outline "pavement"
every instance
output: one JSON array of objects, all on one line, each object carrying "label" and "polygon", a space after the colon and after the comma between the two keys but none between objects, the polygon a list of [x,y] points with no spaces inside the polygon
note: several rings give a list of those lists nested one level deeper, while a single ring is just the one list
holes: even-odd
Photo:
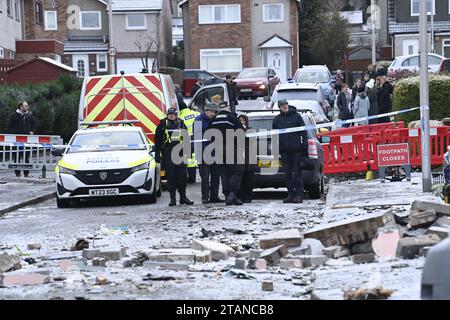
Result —
[{"label": "pavement", "polygon": [[[129,257],[138,252],[179,248],[190,248],[194,239],[207,239],[238,248],[238,252],[246,254],[249,247],[257,248],[260,237],[272,232],[289,229],[308,230],[320,224],[386,210],[389,206],[397,210],[406,210],[414,199],[439,200],[432,194],[422,194],[420,176],[415,174],[412,182],[390,183],[382,184],[376,180],[331,181],[326,199],[306,201],[302,204],[281,204],[286,192],[278,190],[257,190],[253,204],[237,207],[227,207],[223,205],[201,205],[199,183],[188,186],[188,194],[195,202],[194,206],[168,207],[169,198],[166,191],[155,205],[142,204],[134,199],[127,199],[81,202],[68,209],[58,209],[54,198],[8,212],[0,217],[0,253],[20,254],[22,270],[3,273],[19,277],[21,272],[48,272],[48,282],[25,286],[19,285],[0,287],[0,298],[5,299],[232,299],[261,299],[265,300],[304,299],[343,299],[344,291],[349,289],[381,287],[394,290],[390,299],[419,299],[421,274],[425,258],[406,260],[396,258],[379,258],[376,263],[356,265],[349,258],[333,259],[318,267],[286,270],[276,266],[261,270],[241,270],[251,278],[233,276],[229,271],[235,264],[235,257],[216,262],[200,263],[179,262],[182,270],[167,270],[148,263],[138,267],[124,268],[121,261],[108,261],[105,267],[95,267],[81,258],[81,252],[69,250],[80,239],[87,239],[91,248],[125,247]],[[0,202],[3,205],[23,194],[44,195],[54,188],[54,182],[41,180],[19,182],[8,176],[1,176],[3,181]],[[262,281],[273,281],[274,291],[261,291]],[[39,243],[42,247],[36,251],[28,248],[29,243]],[[98,285],[95,279],[100,276],[108,280],[106,285]]]}]

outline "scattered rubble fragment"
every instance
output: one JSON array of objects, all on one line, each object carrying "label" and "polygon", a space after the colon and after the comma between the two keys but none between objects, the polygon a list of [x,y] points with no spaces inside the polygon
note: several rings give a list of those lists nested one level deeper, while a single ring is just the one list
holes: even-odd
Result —
[{"label": "scattered rubble fragment", "polygon": [[260,258],[266,260],[268,265],[273,265],[277,263],[278,262],[289,253],[288,250],[287,245],[283,244],[270,249],[265,250],[261,253]]},{"label": "scattered rubble fragment", "polygon": [[283,244],[289,247],[296,247],[301,245],[303,239],[302,235],[298,229],[290,229],[288,230],[283,230],[272,233],[262,237],[259,241],[260,247],[262,249],[269,249]]},{"label": "scattered rubble fragment", "polygon": [[262,284],[262,291],[273,291],[274,289],[274,285],[272,281],[263,281]]},{"label": "scattered rubble fragment", "polygon": [[387,211],[382,213],[368,215],[361,217],[343,220],[343,221],[318,226],[308,231],[304,235],[305,238],[314,238],[320,240],[325,246],[344,245],[350,245],[361,242],[365,242],[375,238],[379,227],[382,227],[388,224],[394,224],[394,218],[391,210]]},{"label": "scattered rubble fragment", "polygon": [[267,269],[267,261],[264,259],[250,259],[248,262],[248,266],[247,264],[248,269],[265,270]]},{"label": "scattered rubble fragment", "polygon": [[102,276],[97,276],[95,280],[95,284],[98,285],[104,285],[108,284],[108,279],[106,277]]},{"label": "scattered rubble fragment", "polygon": [[432,209],[432,210],[423,211],[419,211],[411,210],[410,216],[409,218],[409,222],[407,226],[410,229],[415,229],[423,227],[427,227],[433,224],[437,219],[436,211]]},{"label": "scattered rubble fragment", "polygon": [[245,280],[255,279],[255,277],[251,276],[251,275],[244,271],[233,269],[229,269],[224,275],[224,276],[229,277],[235,277],[239,279],[247,279]]},{"label": "scattered rubble fragment", "polygon": [[297,268],[302,268],[303,265],[301,260],[297,258],[293,258],[295,259],[281,259],[280,262],[280,268],[288,270],[290,269]]},{"label": "scattered rubble fragment", "polygon": [[361,243],[353,244],[351,247],[351,252],[353,255],[358,254],[362,254],[373,253],[374,251],[372,243],[372,240]]},{"label": "scattered rubble fragment", "polygon": [[96,257],[92,259],[92,266],[105,267],[106,267],[106,259],[101,257]]},{"label": "scattered rubble fragment", "polygon": [[317,240],[318,239],[306,238],[302,243],[302,247],[307,246],[309,246],[311,251],[310,255],[322,255],[323,253],[323,249],[325,249],[321,241]]},{"label": "scattered rubble fragment", "polygon": [[434,202],[424,201],[415,200],[412,204],[411,206],[411,210],[424,211],[431,210],[435,210],[436,214],[441,215],[450,216],[450,205],[441,203]]},{"label": "scattered rubble fragment", "polygon": [[411,237],[401,238],[398,243],[397,251],[396,256],[406,259],[414,259],[419,253],[420,248],[434,245],[441,241],[439,237],[434,234],[428,234],[430,235],[425,235],[417,237]]},{"label": "scattered rubble fragment", "polygon": [[100,250],[98,249],[84,249],[82,253],[82,257],[87,259],[90,260],[91,260],[99,256],[100,254]]},{"label": "scattered rubble fragment", "polygon": [[376,287],[378,288],[371,289],[367,289],[361,288],[354,290],[346,290],[344,293],[344,300],[374,300],[387,299],[392,295],[394,291],[393,290],[385,289],[381,287]]},{"label": "scattered rubble fragment", "polygon": [[399,240],[400,240],[400,234],[398,229],[379,229],[378,233],[377,238],[372,241],[372,246],[374,251],[378,257],[395,257]]},{"label": "scattered rubble fragment", "polygon": [[70,251],[83,251],[81,250],[85,249],[89,248],[89,242],[84,239],[79,239],[70,249]]},{"label": "scattered rubble fragment", "polygon": [[38,271],[30,271],[20,270],[12,272],[8,273],[5,273],[0,276],[0,285],[4,286],[27,285],[33,285],[44,284],[50,282],[50,272],[46,270]]},{"label": "scattered rubble fragment", "polygon": [[5,253],[0,254],[0,274],[4,272],[6,272],[20,269],[21,268],[20,261],[20,256],[18,255],[11,255],[5,252]]},{"label": "scattered rubble fragment", "polygon": [[202,251],[206,250],[211,251],[211,257],[213,261],[225,260],[235,255],[235,251],[230,247],[224,244],[208,240],[193,240],[192,244],[192,248],[196,250],[200,250]]},{"label": "scattered rubble fragment", "polygon": [[310,245],[307,245],[303,244],[303,245],[299,247],[289,248],[288,249],[289,254],[292,255],[296,256],[297,255],[310,255],[312,254],[312,250]]},{"label": "scattered rubble fragment", "polygon": [[126,248],[118,248],[114,249],[112,248],[108,248],[110,249],[101,250],[99,254],[100,257],[103,257],[107,259],[108,260],[116,261],[121,260],[125,255],[126,257]]},{"label": "scattered rubble fragment", "polygon": [[39,243],[29,243],[31,244],[27,244],[27,250],[40,250],[41,248],[41,244]]},{"label": "scattered rubble fragment", "polygon": [[344,257],[350,256],[350,249],[344,246],[332,246],[323,249],[323,252],[328,258],[333,259],[338,259]]},{"label": "scattered rubble fragment", "polygon": [[314,267],[323,265],[327,262],[328,258],[326,255],[308,255],[306,256],[298,256],[298,258],[301,262],[302,266],[302,268]]},{"label": "scattered rubble fragment", "polygon": [[353,263],[358,264],[372,263],[376,261],[376,257],[375,254],[371,253],[366,253],[364,254],[357,254],[352,256],[352,259]]},{"label": "scattered rubble fragment", "polygon": [[442,240],[448,238],[450,229],[448,228],[450,227],[442,227],[432,226],[427,230],[425,234],[434,234],[438,236]]}]

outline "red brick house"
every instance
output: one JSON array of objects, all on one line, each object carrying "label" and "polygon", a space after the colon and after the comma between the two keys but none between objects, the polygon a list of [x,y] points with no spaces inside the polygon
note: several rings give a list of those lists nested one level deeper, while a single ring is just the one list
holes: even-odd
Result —
[{"label": "red brick house", "polygon": [[184,0],[179,3],[183,13],[185,60],[186,68],[204,69],[222,75],[230,73],[237,74],[242,68],[267,66],[273,68],[284,82],[290,77],[298,67],[298,0]]}]

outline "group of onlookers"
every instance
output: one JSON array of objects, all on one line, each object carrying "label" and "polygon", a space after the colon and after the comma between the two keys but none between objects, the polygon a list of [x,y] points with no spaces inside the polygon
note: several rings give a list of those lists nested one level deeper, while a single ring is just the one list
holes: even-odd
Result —
[{"label": "group of onlookers", "polygon": [[378,63],[374,69],[374,65],[369,65],[368,70],[364,75],[362,79],[360,78],[355,81],[353,86],[350,90],[348,84],[344,83],[342,74],[339,70],[336,76],[336,83],[335,87],[337,94],[336,105],[339,111],[339,119],[344,120],[366,118],[353,123],[348,123],[341,125],[344,127],[380,123],[385,123],[390,121],[390,117],[381,117],[368,120],[368,117],[392,112],[392,101],[393,87],[386,75],[385,69]]}]

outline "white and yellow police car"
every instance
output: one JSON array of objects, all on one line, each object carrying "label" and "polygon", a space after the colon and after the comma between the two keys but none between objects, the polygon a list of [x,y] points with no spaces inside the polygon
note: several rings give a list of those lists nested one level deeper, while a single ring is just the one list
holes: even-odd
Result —
[{"label": "white and yellow police car", "polygon": [[70,201],[76,199],[127,196],[137,195],[154,204],[161,193],[160,165],[155,162],[153,148],[140,127],[128,126],[108,126],[110,127],[78,130],[73,136],[65,149],[53,149],[53,154],[62,156],[55,170],[56,174],[57,207],[70,207]]}]

